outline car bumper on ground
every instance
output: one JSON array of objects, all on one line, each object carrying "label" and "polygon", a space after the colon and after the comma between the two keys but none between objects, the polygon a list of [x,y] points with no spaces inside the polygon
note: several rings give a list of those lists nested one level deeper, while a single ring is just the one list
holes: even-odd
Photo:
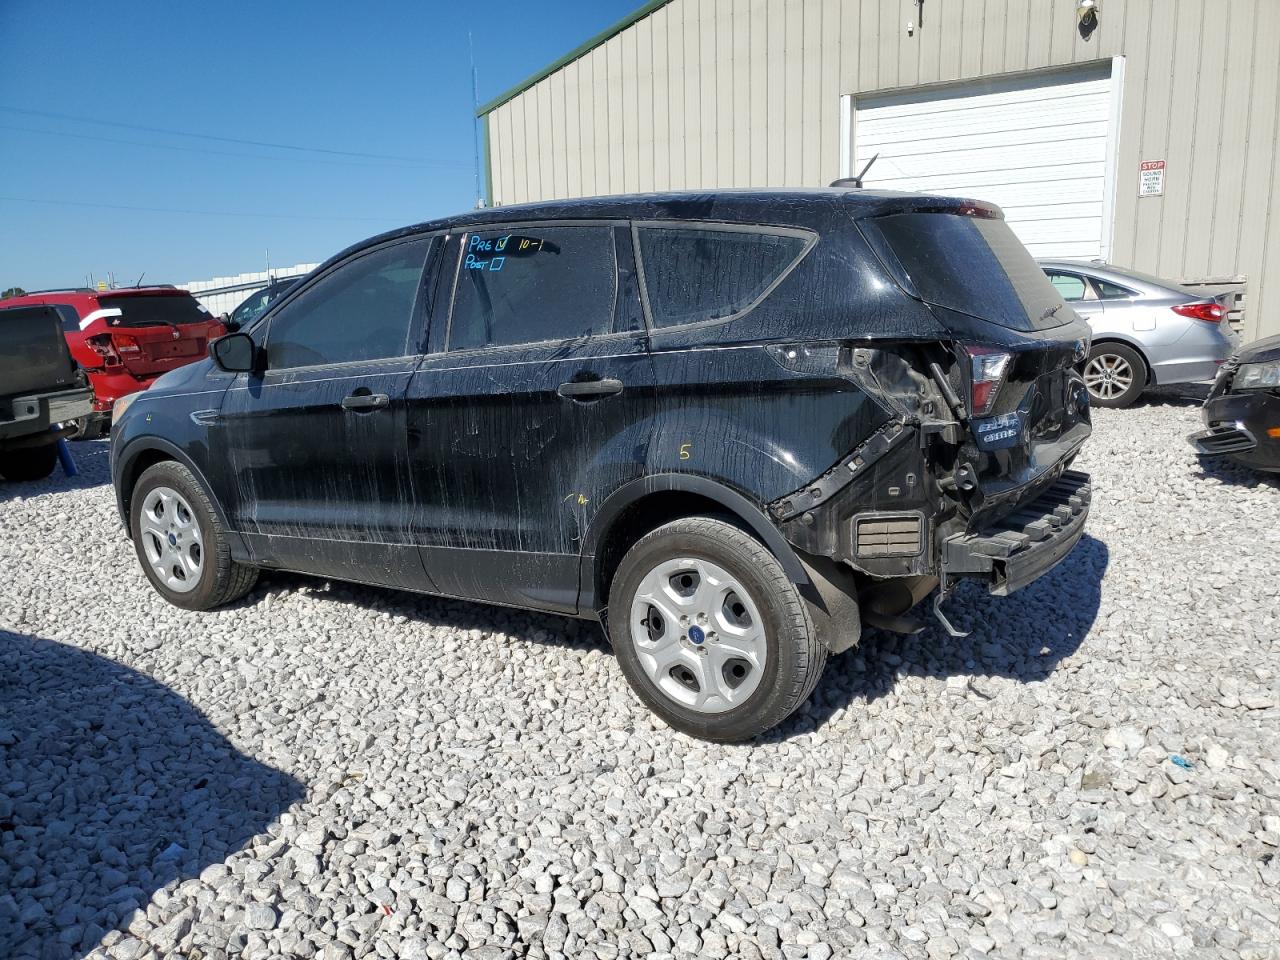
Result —
[{"label": "car bumper on ground", "polygon": [[1203,455],[1225,455],[1242,464],[1259,470],[1280,471],[1280,396],[1266,391],[1225,393],[1209,399],[1201,410],[1206,429],[1192,434],[1187,438],[1196,452]]},{"label": "car bumper on ground", "polygon": [[988,582],[990,594],[1005,596],[1027,585],[1053,568],[1069,553],[1082,537],[1091,499],[1090,476],[1079,471],[1065,470],[1057,480],[1036,497],[990,528],[980,532],[953,536],[943,543],[942,569],[948,578],[975,578]]},{"label": "car bumper on ground", "polygon": [[14,398],[9,402],[7,411],[0,410],[0,440],[8,441],[12,445],[20,444],[27,437],[39,438],[35,442],[46,442],[45,435],[51,426],[73,420],[93,413],[92,391],[88,389],[74,389],[42,394],[36,394]]}]

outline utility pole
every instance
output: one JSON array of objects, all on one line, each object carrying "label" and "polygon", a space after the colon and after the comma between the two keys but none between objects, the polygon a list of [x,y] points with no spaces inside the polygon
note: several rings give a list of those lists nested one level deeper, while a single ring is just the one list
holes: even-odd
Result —
[{"label": "utility pole", "polygon": [[481,168],[480,138],[479,129],[480,119],[476,114],[479,106],[478,93],[478,76],[475,62],[472,32],[469,29],[468,34],[473,94],[473,132],[476,208],[481,208],[486,205],[481,186]]}]

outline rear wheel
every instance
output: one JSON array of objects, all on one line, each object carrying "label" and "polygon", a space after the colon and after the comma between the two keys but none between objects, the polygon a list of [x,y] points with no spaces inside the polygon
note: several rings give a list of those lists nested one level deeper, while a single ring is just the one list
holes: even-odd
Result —
[{"label": "rear wheel", "polygon": [[52,473],[57,462],[57,443],[46,443],[36,446],[15,448],[0,453],[0,476],[11,481],[33,481],[46,478]]},{"label": "rear wheel", "polygon": [[109,431],[110,419],[98,416],[80,418],[74,422],[75,431],[66,438],[72,441],[85,441],[101,439],[106,436]]},{"label": "rear wheel", "polygon": [[801,597],[774,556],[757,541],[727,521],[696,516],[664,525],[638,541],[621,561],[610,592],[609,631],[620,666],[639,698],[669,725],[690,735],[721,742],[749,739],[781,722],[803,703],[819,680],[826,658]]},{"label": "rear wheel", "polygon": [[204,611],[233,601],[249,591],[257,579],[258,569],[232,561],[226,536],[210,500],[190,470],[177,462],[167,461],[153,465],[143,472],[133,490],[130,511],[130,530],[143,571],[159,593],[176,606]]},{"label": "rear wheel", "polygon": [[1134,349],[1124,344],[1107,342],[1094,345],[1084,366],[1082,372],[1092,405],[1111,408],[1122,408],[1131,405],[1145,389],[1149,375],[1147,366],[1141,355]]}]

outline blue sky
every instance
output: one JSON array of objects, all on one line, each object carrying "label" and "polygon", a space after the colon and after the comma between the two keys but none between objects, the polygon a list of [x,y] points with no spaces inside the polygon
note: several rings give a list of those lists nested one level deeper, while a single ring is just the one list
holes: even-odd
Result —
[{"label": "blue sky", "polygon": [[[492,0],[486,3],[371,0],[360,5],[331,0],[209,3],[0,0],[0,290],[16,284],[29,289],[84,282],[88,272],[131,285],[144,270],[147,282],[180,282],[262,269],[267,248],[276,266],[320,259],[381,230],[472,207],[475,195],[468,31],[474,36],[481,102],[495,96],[635,9],[641,0]],[[319,153],[165,134],[159,129],[341,152]]]}]

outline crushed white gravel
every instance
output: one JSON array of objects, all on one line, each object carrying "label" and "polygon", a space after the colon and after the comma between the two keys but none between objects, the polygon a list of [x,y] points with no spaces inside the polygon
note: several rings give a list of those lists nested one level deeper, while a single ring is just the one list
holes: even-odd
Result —
[{"label": "crushed white gravel", "polygon": [[1183,438],[1199,424],[1194,405],[1164,396],[1127,411],[1095,411],[1096,432],[1078,464],[1095,476],[1087,538],[1057,570],[1008,600],[966,586],[949,609],[973,637],[869,635],[861,649],[833,658],[811,702],[780,729],[753,746],[714,746],[671,733],[635,701],[595,626],[558,618],[292,577],[270,577],[234,608],[198,615],[169,606],[150,589],[115,518],[104,443],[76,445],[82,476],[0,487],[0,957],[187,957],[612,958],[1280,957],[1280,485],[1216,461],[1202,468]]}]

